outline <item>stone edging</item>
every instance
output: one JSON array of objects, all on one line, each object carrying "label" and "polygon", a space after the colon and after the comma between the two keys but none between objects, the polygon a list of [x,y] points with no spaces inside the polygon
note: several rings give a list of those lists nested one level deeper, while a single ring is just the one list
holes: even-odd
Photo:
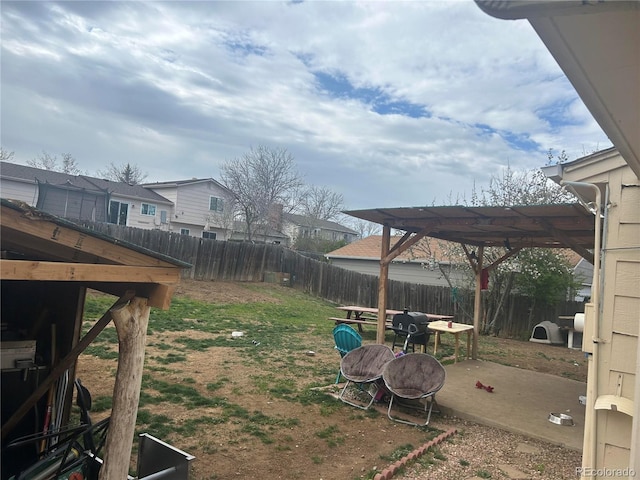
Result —
[{"label": "stone edging", "polygon": [[408,462],[416,460],[425,453],[432,447],[440,443],[457,432],[457,428],[452,428],[447,431],[439,435],[415,450],[374,476],[374,480],[390,480],[395,474],[399,470],[405,466]]}]

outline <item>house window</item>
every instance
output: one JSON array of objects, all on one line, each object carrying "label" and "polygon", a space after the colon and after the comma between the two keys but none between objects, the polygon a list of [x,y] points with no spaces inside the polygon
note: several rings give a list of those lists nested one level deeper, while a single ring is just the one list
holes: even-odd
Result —
[{"label": "house window", "polygon": [[202,238],[211,239],[215,240],[216,238],[216,232],[204,231],[202,233]]},{"label": "house window", "polygon": [[209,203],[209,210],[211,211],[215,211],[222,212],[223,210],[223,199],[218,197],[210,196]]},{"label": "house window", "polygon": [[186,228],[181,228],[180,230],[180,234],[183,235],[190,235],[190,230]]},{"label": "house window", "polygon": [[128,209],[128,205],[129,204],[111,200],[109,204],[108,223],[127,226]]},{"label": "house window", "polygon": [[156,212],[156,205],[144,203],[142,203],[141,206],[141,215],[155,216]]}]

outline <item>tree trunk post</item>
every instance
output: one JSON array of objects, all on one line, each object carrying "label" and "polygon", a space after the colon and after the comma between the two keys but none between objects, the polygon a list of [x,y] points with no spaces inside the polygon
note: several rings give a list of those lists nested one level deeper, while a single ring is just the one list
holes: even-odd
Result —
[{"label": "tree trunk post", "polygon": [[387,300],[387,292],[389,265],[388,261],[386,259],[389,253],[390,247],[390,227],[384,224],[383,229],[381,252],[380,270],[378,290],[378,314],[376,340],[377,343],[381,344],[385,343],[386,318]]},{"label": "tree trunk post", "polygon": [[126,479],[128,474],[140,394],[144,360],[147,327],[149,319],[150,309],[145,298],[135,297],[127,304],[110,311],[117,330],[119,346],[119,357],[113,396],[112,413],[104,453],[104,462],[99,474],[99,480],[119,480]]}]

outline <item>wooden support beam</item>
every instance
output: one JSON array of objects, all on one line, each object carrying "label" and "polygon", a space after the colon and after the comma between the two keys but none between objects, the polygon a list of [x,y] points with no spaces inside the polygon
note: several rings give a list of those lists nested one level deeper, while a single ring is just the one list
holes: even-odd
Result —
[{"label": "wooden support beam", "polygon": [[481,297],[482,293],[481,288],[481,279],[483,267],[483,263],[484,247],[480,246],[478,250],[475,271],[475,280],[476,282],[475,287],[474,310],[474,327],[472,351],[472,359],[476,360],[478,355],[478,344],[480,321],[482,314],[482,304]]},{"label": "wooden support beam", "polygon": [[412,234],[408,232],[404,234],[402,238],[390,249],[388,253],[385,257],[381,257],[388,265],[391,261],[414,245],[428,234],[428,230],[422,230],[422,231]]},{"label": "wooden support beam", "polygon": [[99,480],[119,480],[127,478],[135,428],[143,371],[147,327],[149,319],[150,309],[145,298],[135,297],[128,304],[119,306],[111,310],[111,314],[117,329],[119,345],[119,357],[113,396],[113,403],[110,423],[105,446],[104,461],[99,474]]},{"label": "wooden support beam", "polygon": [[[586,248],[579,245],[568,235],[562,231],[556,228],[548,222],[541,220],[540,223],[556,238],[562,243],[573,250],[581,256],[586,260],[593,265],[594,263],[594,254]],[[600,232],[596,232],[596,236],[600,234]]]},{"label": "wooden support beam", "polygon": [[378,290],[378,318],[376,338],[376,342],[383,345],[385,341],[386,319],[387,299],[387,287],[388,281],[389,261],[384,261],[388,256],[390,245],[390,225],[384,225],[382,238],[381,253],[380,270]]},{"label": "wooden support beam", "polygon": [[154,283],[178,283],[180,279],[180,269],[173,267],[139,266],[73,263],[38,261],[15,260],[1,259],[0,264],[0,273],[3,280],[69,281],[90,282],[94,281],[105,282]]},{"label": "wooden support beam", "polygon": [[[7,434],[10,433],[17,424],[23,417],[48,390],[51,385],[77,360],[77,358],[98,335],[111,320],[111,309],[101,317],[87,333],[57,365],[53,366],[51,372],[26,400],[2,426],[1,433],[1,438],[5,439]],[[135,294],[135,292],[128,292],[115,302],[112,308],[116,308],[128,302]]]}]

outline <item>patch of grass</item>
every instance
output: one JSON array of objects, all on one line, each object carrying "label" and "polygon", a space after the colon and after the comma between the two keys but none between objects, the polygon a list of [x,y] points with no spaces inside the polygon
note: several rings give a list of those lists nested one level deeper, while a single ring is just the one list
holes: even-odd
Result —
[{"label": "patch of grass", "polygon": [[338,427],[336,425],[332,425],[324,429],[315,433],[316,436],[326,441],[327,445],[330,447],[335,447],[344,443],[344,437],[340,436]]},{"label": "patch of grass", "polygon": [[543,352],[536,352],[536,354],[537,356],[549,361],[553,360]]},{"label": "patch of grass", "polygon": [[466,460],[462,459],[460,459],[459,462],[460,465],[464,467],[466,467],[470,465],[470,462]]},{"label": "patch of grass", "polygon": [[228,377],[224,377],[218,380],[219,381],[207,383],[206,388],[209,391],[213,391],[217,390],[221,388],[230,381]]},{"label": "patch of grass", "polygon": [[322,464],[324,460],[322,457],[315,455],[311,457],[312,462],[315,464]]},{"label": "patch of grass", "polygon": [[221,424],[226,423],[226,420],[218,417],[202,416],[203,417],[193,418],[187,419],[184,423],[175,429],[175,432],[188,437],[191,437],[197,434],[202,428],[206,428],[212,426]]},{"label": "patch of grass", "polygon": [[150,434],[159,438],[167,438],[174,430],[172,419],[165,415],[160,415],[154,414],[148,410],[144,409],[139,409],[137,415],[137,419],[136,423],[138,427],[144,427],[143,430]]},{"label": "patch of grass", "polygon": [[272,444],[274,441],[267,432],[263,431],[265,430],[258,425],[256,425],[251,423],[247,423],[242,426],[241,431],[257,438],[261,440],[265,444]]},{"label": "patch of grass", "polygon": [[492,474],[485,470],[478,470],[475,475],[480,478],[484,479],[488,479],[492,478]]},{"label": "patch of grass", "polygon": [[186,362],[186,355],[177,354],[173,353],[168,353],[167,356],[163,357],[153,357],[156,361],[162,364],[166,364]]},{"label": "patch of grass", "polygon": [[443,461],[447,460],[447,457],[443,454],[441,450],[436,448],[435,450],[434,448],[433,455],[434,459],[438,460]]},{"label": "patch of grass", "polygon": [[112,396],[98,396],[93,398],[91,404],[91,412],[101,412],[109,410],[112,408]]},{"label": "patch of grass", "polygon": [[[178,384],[156,379],[145,373],[142,380],[142,388],[145,395],[145,403],[158,403],[165,402],[183,405],[188,408],[195,408],[201,406],[215,407],[226,401],[214,397],[206,397],[200,394],[196,388],[190,385]],[[151,392],[156,391],[157,395]]]},{"label": "patch of grass", "polygon": [[395,462],[403,458],[414,450],[416,448],[411,444],[406,444],[396,447],[390,454],[386,455],[380,455],[381,459],[390,463]]},{"label": "patch of grass", "polygon": [[117,348],[113,344],[109,345],[107,344],[93,343],[86,348],[83,353],[97,357],[97,358],[109,360],[113,359],[117,359],[119,354]]}]

